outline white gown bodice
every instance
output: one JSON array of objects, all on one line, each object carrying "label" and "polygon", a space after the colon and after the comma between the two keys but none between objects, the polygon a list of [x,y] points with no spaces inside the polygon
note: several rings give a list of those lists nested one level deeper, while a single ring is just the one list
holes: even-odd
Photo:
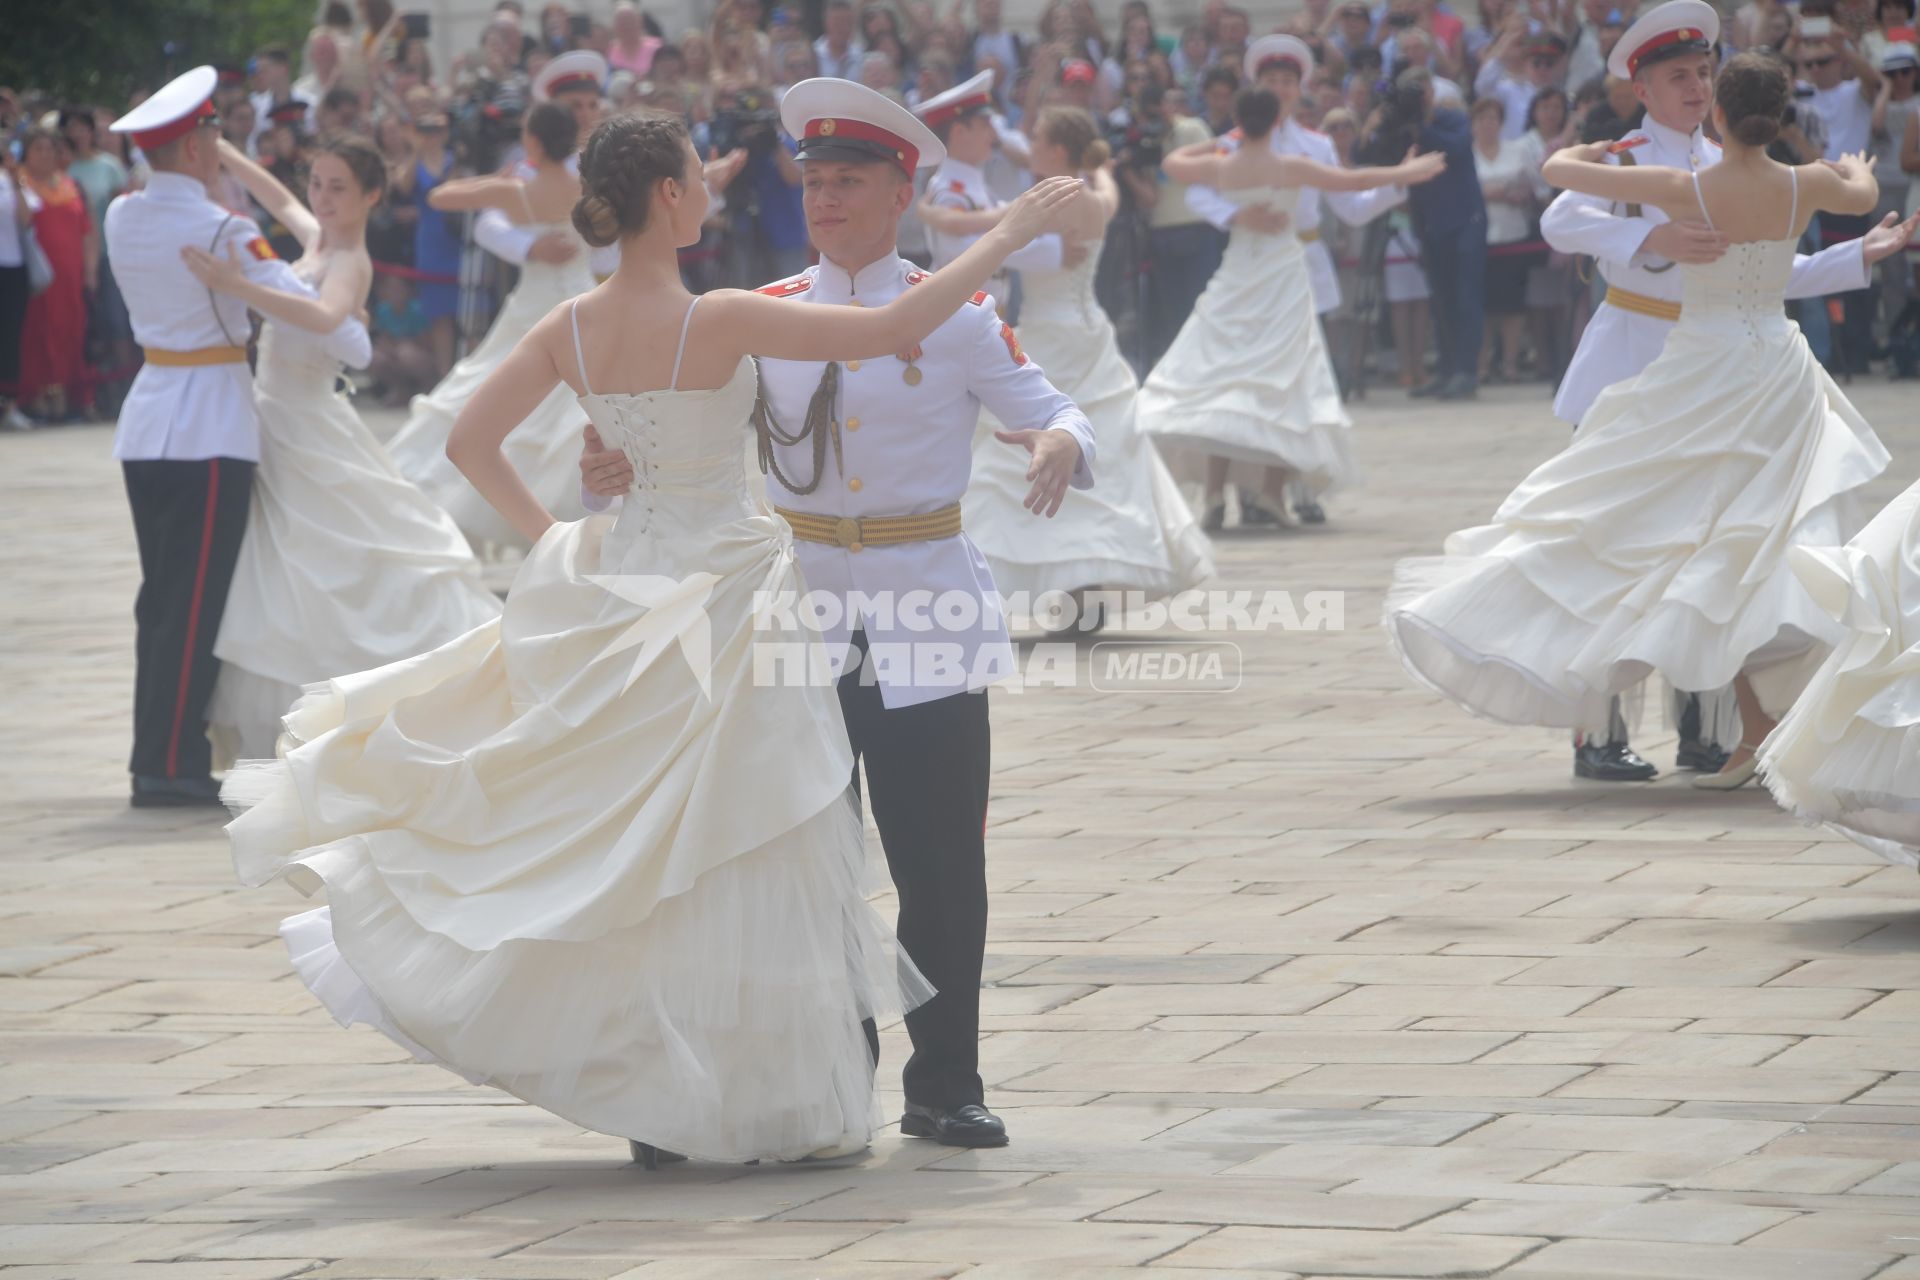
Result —
[{"label": "white gown bodice", "polygon": [[523,225],[537,236],[559,233],[576,242],[577,252],[562,263],[544,263],[530,259],[520,266],[519,281],[514,291],[515,295],[542,302],[543,311],[593,288],[596,283],[591,264],[591,251],[569,222],[530,222]]},{"label": "white gown bodice", "polygon": [[1721,258],[1709,264],[1681,264],[1682,280],[1681,324],[1691,328],[1711,327],[1736,337],[1775,338],[1787,336],[1795,327],[1786,315],[1783,302],[1786,283],[1793,266],[1797,241],[1783,239],[1732,244]]},{"label": "white gown bodice", "polygon": [[664,390],[634,394],[584,394],[578,399],[607,445],[625,454],[635,474],[616,524],[615,537],[664,539],[701,538],[717,525],[757,514],[743,464],[742,441],[755,400],[756,381],[752,359],[746,357],[723,386],[708,390]]},{"label": "white gown bodice", "polygon": [[1279,233],[1249,232],[1236,227],[1229,231],[1229,246],[1253,247],[1284,244],[1298,248],[1298,208],[1301,193],[1299,188],[1265,186],[1250,188],[1234,188],[1221,191],[1220,196],[1238,208],[1254,205],[1264,205],[1288,217],[1287,227]]},{"label": "white gown bodice", "polygon": [[1084,242],[1086,255],[1078,264],[1053,271],[1022,271],[1021,276],[1022,299],[1021,323],[1023,328],[1036,320],[1047,324],[1090,325],[1088,334],[1091,339],[1105,318],[1095,295],[1095,281],[1104,243],[1104,235]]}]

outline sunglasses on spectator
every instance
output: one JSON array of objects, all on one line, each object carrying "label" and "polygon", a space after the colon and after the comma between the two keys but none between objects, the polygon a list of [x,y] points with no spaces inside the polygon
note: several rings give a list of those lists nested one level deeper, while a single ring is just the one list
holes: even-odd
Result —
[{"label": "sunglasses on spectator", "polygon": [[1801,66],[1808,69],[1817,69],[1829,65],[1835,60],[1831,55],[1802,60]]}]

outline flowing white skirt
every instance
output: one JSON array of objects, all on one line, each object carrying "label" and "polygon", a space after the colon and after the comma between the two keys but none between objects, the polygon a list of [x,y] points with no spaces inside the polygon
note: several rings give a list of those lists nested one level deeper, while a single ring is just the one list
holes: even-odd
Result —
[{"label": "flowing white skirt", "polygon": [[1737,342],[1710,326],[1677,325],[1662,355],[1640,375],[1601,394],[1568,448],[1536,469],[1503,502],[1490,524],[1451,534],[1443,556],[1403,560],[1396,567],[1383,618],[1389,640],[1413,677],[1477,715],[1507,723],[1593,729],[1606,725],[1608,700],[1657,672],[1678,690],[1718,690],[1745,669],[1770,710],[1789,705],[1824,646],[1842,639],[1842,629],[1802,588],[1788,562],[1789,548],[1842,543],[1865,522],[1859,490],[1887,466],[1887,451],[1812,356],[1797,328],[1780,318],[1757,343]]},{"label": "flowing white skirt", "polygon": [[[282,876],[303,892],[327,891],[328,911],[292,918],[283,928],[301,976],[340,1021],[373,1024],[419,1056],[503,1089],[589,1128],[717,1161],[796,1156],[872,1131],[879,1119],[862,1022],[930,994],[863,895],[861,821],[849,785],[854,765],[833,687],[760,684],[752,655],[757,640],[787,641],[776,618],[756,619],[755,594],[802,591],[785,527],[766,517],[740,517],[675,548],[610,532],[609,517],[554,526],[522,564],[502,616],[425,655],[311,688],[287,720],[293,746],[281,760],[249,762],[230,779],[224,796],[241,813],[228,827],[239,877],[251,885]],[[589,579],[602,574],[653,586],[645,608]],[[706,569],[678,573],[695,554]]]},{"label": "flowing white skirt", "polygon": [[207,714],[221,767],[240,757],[271,757],[283,718],[307,684],[426,652],[499,615],[500,603],[482,581],[480,565],[451,519],[399,472],[345,397],[334,390],[334,364],[299,342],[284,342],[271,322],[264,333],[256,391],[261,447],[249,517],[214,651],[221,664]]},{"label": "flowing white skirt", "polygon": [[[412,399],[408,419],[386,446],[403,475],[446,511],[476,547],[526,547],[526,540],[480,494],[444,454],[457,414],[539,320],[573,293],[555,285],[551,268],[529,268],[508,298],[483,341],[430,392]],[[561,383],[504,439],[503,453],[541,503],[559,520],[575,520],[586,514],[580,499],[579,456],[587,420],[573,391]],[[581,267],[578,293],[592,287],[592,277]]]},{"label": "flowing white skirt", "polygon": [[1803,818],[1828,825],[1895,864],[1920,868],[1920,484],[1915,484],[1880,513],[1844,548],[1794,550],[1794,566],[1814,600],[1843,624],[1845,636],[1765,744],[1760,759],[1763,779],[1781,805]]},{"label": "flowing white skirt", "polygon": [[1049,297],[1028,298],[1018,336],[1022,348],[1042,365],[1053,385],[1076,401],[1096,433],[1100,481],[1093,489],[1072,492],[1054,518],[1037,517],[1022,506],[1029,489],[1027,451],[996,440],[992,433],[1004,425],[984,411],[973,450],[972,476],[962,504],[966,530],[988,559],[996,587],[1006,597],[1100,586],[1166,596],[1196,586],[1213,574],[1210,543],[1154,445],[1136,426],[1136,380],[1118,349],[1110,323],[1089,295],[1083,309]]},{"label": "flowing white skirt", "polygon": [[1298,473],[1305,492],[1318,495],[1358,481],[1359,473],[1351,453],[1351,429],[1316,315],[1302,246],[1294,236],[1233,233],[1221,263],[1179,334],[1141,387],[1137,408],[1142,429],[1164,444],[1253,463],[1286,467]]}]

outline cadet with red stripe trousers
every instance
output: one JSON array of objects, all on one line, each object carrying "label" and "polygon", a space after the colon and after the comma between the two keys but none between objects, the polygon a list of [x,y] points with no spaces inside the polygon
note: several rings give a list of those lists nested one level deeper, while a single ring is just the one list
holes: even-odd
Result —
[{"label": "cadet with red stripe trousers", "polygon": [[113,455],[121,461],[139,550],[142,582],[135,607],[137,632],[131,793],[134,806],[219,805],[204,714],[219,666],[212,653],[249,512],[260,435],[246,351],[250,328],[246,303],[199,285],[182,256],[188,248],[241,259],[248,280],[284,292],[309,292],[288,264],[276,258],[255,222],[222,209],[208,193],[219,172],[217,116],[211,100],[218,73],[204,65],[179,76],[111,126],[131,136],[154,172],[145,189],[116,198],[105,216],[106,245],[145,359],[119,414]]}]

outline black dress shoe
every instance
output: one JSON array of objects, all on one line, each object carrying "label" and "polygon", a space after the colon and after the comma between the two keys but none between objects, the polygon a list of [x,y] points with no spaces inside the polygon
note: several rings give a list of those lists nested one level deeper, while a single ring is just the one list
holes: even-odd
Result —
[{"label": "black dress shoe", "polygon": [[1657,768],[1637,755],[1625,741],[1603,743],[1583,743],[1575,747],[1574,772],[1575,777],[1606,781],[1647,781],[1657,776]]},{"label": "black dress shoe", "polygon": [[970,1148],[1002,1147],[1008,1144],[1009,1139],[1003,1122],[980,1104],[966,1104],[952,1110],[908,1102],[901,1120],[901,1131],[904,1136],[930,1138],[943,1145]]},{"label": "black dress shoe", "polygon": [[1699,740],[1686,740],[1680,742],[1677,749],[1675,764],[1676,769],[1697,771],[1707,773],[1717,773],[1725,766],[1730,754],[1718,744]]},{"label": "black dress shoe", "polygon": [[1431,398],[1438,397],[1447,385],[1444,379],[1436,378],[1409,390],[1408,394],[1415,398]]},{"label": "black dress shoe", "polygon": [[1202,532],[1211,533],[1219,532],[1224,528],[1225,512],[1225,502],[1215,502],[1208,507],[1201,522]]},{"label": "black dress shoe", "polygon": [[133,775],[130,804],[134,807],[220,807],[219,783],[210,778],[170,778]]},{"label": "black dress shoe", "polygon": [[1477,382],[1471,377],[1464,374],[1458,374],[1452,377],[1437,394],[1438,399],[1449,401],[1476,399],[1478,391]]},{"label": "black dress shoe", "polygon": [[1315,500],[1310,498],[1294,503],[1295,514],[1303,524],[1313,525],[1326,524],[1327,518],[1324,508]]}]

